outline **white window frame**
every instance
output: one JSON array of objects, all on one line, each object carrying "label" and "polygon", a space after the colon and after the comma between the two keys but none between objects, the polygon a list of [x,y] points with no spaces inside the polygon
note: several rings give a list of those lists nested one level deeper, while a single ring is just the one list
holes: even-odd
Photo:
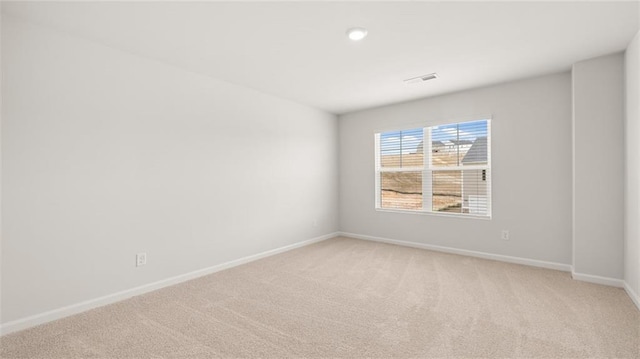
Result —
[{"label": "white window frame", "polygon": [[[375,211],[433,215],[463,218],[488,219],[492,219],[492,159],[491,150],[492,144],[491,124],[492,120],[491,117],[483,117],[472,120],[466,120],[432,125],[423,127],[423,148],[424,154],[422,167],[387,168],[381,167],[380,160],[380,135],[385,132],[400,131],[404,130],[396,130],[382,131],[375,133]],[[480,121],[487,120],[487,165],[483,165],[435,167],[432,164],[432,149],[431,128],[442,125],[455,124],[467,122]],[[487,202],[487,215],[482,215],[467,213],[457,213],[433,211],[432,198],[433,194],[432,187],[433,172],[444,171],[460,171],[463,176],[465,170],[486,170],[487,192],[486,198]],[[383,208],[381,204],[381,185],[380,180],[382,172],[415,172],[422,171],[423,208],[418,210],[408,209]],[[462,190],[462,206],[464,206],[464,184]],[[418,125],[411,128],[418,128],[422,126]]]}]

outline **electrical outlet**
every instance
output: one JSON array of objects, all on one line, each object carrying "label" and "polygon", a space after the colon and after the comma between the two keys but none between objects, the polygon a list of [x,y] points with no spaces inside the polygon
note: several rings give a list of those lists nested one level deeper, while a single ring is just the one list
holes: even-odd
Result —
[{"label": "electrical outlet", "polygon": [[502,230],[501,235],[501,239],[504,240],[510,240],[509,231],[507,230]]},{"label": "electrical outlet", "polygon": [[147,260],[147,256],[146,253],[138,253],[136,256],[136,266],[138,267],[146,265]]}]

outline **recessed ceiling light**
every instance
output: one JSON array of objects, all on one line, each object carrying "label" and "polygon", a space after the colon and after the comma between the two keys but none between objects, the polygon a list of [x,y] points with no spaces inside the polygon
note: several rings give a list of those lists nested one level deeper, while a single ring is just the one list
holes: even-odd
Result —
[{"label": "recessed ceiling light", "polygon": [[419,83],[430,80],[435,79],[438,77],[437,73],[433,73],[425,75],[424,75],[404,80],[405,83],[410,84]]},{"label": "recessed ceiling light", "polygon": [[351,28],[347,30],[347,36],[353,41],[359,41],[366,37],[368,32],[365,28],[357,27],[353,28]]}]

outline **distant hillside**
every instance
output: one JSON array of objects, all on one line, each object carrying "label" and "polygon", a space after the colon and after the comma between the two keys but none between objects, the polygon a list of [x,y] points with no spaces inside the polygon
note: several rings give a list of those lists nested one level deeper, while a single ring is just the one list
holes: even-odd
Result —
[{"label": "distant hillside", "polygon": [[[383,207],[389,208],[418,209],[422,208],[422,171],[414,172],[382,172],[381,177],[382,203]],[[449,210],[461,207],[462,176],[460,171],[439,171],[433,173],[432,183],[434,211]],[[423,163],[423,154],[419,153],[414,154],[392,155],[382,156],[381,163],[383,167],[421,167]],[[459,158],[463,158],[464,154],[460,154],[442,151],[432,154],[432,161],[435,166],[455,166]]]},{"label": "distant hillside", "polygon": [[[424,157],[422,153],[409,153],[411,154],[395,155],[385,155],[381,156],[381,167],[419,167],[423,166]],[[461,162],[468,150],[461,151],[459,155],[456,151],[450,150],[443,150],[441,151],[432,153],[432,164],[436,166],[454,166],[458,165],[458,157]]]}]

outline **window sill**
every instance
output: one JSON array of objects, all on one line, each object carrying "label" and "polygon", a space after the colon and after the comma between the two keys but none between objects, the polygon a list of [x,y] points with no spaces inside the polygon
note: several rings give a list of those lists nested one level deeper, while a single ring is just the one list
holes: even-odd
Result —
[{"label": "window sill", "polygon": [[491,215],[486,216],[482,215],[462,214],[450,213],[434,212],[430,212],[418,210],[410,210],[394,209],[378,208],[374,208],[378,212],[387,212],[392,213],[411,214],[432,216],[447,217],[454,218],[471,219],[490,220],[492,219]]}]

